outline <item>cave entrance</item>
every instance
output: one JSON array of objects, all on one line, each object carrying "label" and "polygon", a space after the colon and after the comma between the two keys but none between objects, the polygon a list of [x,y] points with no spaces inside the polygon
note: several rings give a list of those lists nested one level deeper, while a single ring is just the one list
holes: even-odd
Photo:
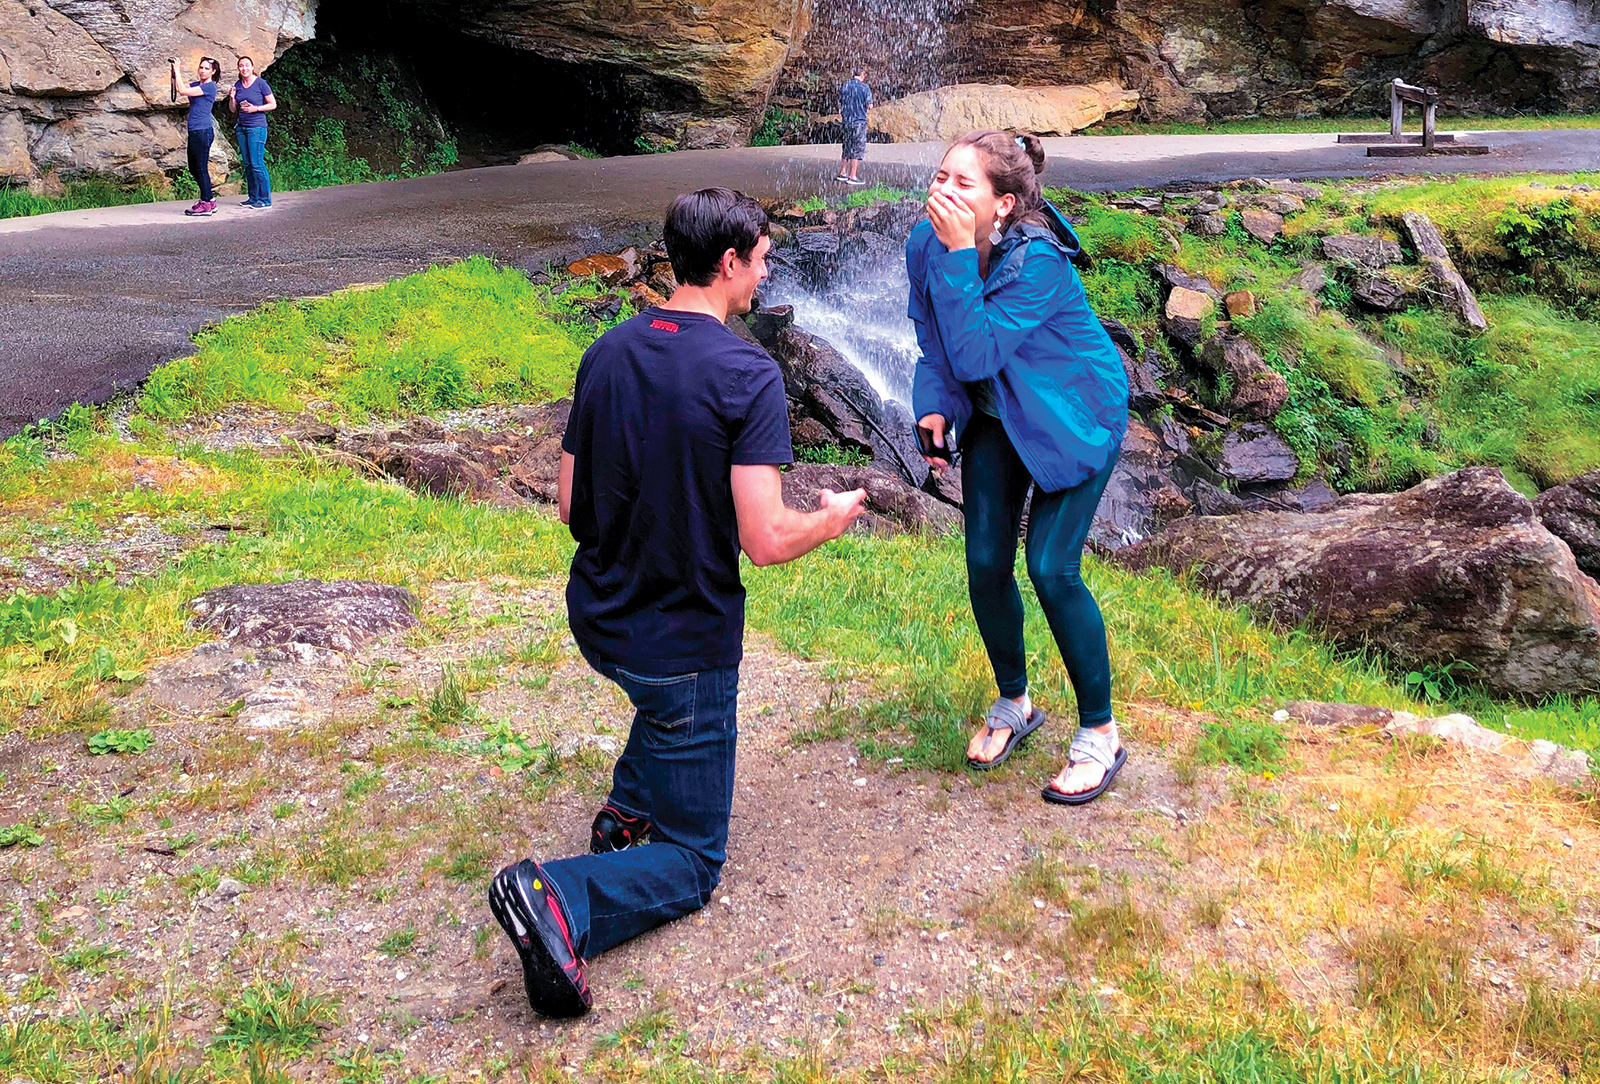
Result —
[{"label": "cave entrance", "polygon": [[[436,12],[381,0],[325,0],[318,8],[317,37],[295,49],[319,49],[337,58],[342,86],[329,89],[330,99],[362,98],[362,87],[347,85],[366,62],[379,67],[397,66],[407,72],[421,101],[412,104],[438,117],[455,139],[459,168],[509,163],[540,144],[577,144],[605,155],[637,153],[645,102],[639,83],[615,65],[567,63],[472,37],[446,24]],[[382,118],[394,103],[367,103],[366,116]],[[360,135],[345,126],[353,148],[359,145]],[[328,115],[338,115],[337,102],[329,101]]]}]

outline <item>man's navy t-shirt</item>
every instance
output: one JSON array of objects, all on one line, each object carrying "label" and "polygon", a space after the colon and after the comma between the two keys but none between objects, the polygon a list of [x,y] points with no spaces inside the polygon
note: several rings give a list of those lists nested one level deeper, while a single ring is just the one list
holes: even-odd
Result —
[{"label": "man's navy t-shirt", "polygon": [[730,476],[733,465],[784,465],[793,460],[782,374],[771,357],[707,315],[651,308],[605,334],[589,348],[580,364],[563,449],[575,457],[569,527],[578,543],[567,591],[569,622],[578,645],[599,661],[645,675],[679,674],[737,665],[741,661],[745,594],[739,575],[739,543]]}]

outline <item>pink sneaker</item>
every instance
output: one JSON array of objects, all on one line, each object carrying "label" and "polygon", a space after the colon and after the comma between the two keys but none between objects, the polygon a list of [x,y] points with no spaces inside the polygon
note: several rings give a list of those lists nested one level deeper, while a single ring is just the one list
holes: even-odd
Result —
[{"label": "pink sneaker", "polygon": [[202,216],[212,213],[215,209],[215,205],[206,201],[197,201],[195,204],[184,212],[188,216]]}]

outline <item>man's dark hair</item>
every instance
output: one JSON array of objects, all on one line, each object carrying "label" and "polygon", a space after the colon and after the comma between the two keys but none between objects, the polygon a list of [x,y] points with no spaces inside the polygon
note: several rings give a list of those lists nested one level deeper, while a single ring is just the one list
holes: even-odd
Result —
[{"label": "man's dark hair", "polygon": [[703,287],[712,284],[724,254],[731,248],[741,261],[748,261],[761,237],[770,234],[767,214],[753,198],[727,188],[715,187],[677,196],[668,211],[664,229],[664,241],[675,277],[680,284]]},{"label": "man's dark hair", "polygon": [[851,71],[852,77],[859,78],[864,75],[865,68],[859,64],[852,67]]}]

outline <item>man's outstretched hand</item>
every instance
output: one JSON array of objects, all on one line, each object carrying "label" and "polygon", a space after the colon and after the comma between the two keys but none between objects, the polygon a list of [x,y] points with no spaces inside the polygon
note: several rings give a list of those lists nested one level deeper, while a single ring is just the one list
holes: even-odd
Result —
[{"label": "man's outstretched hand", "polygon": [[830,538],[837,538],[858,518],[865,512],[864,503],[867,494],[864,488],[859,488],[840,494],[825,488],[819,491],[819,512],[827,513],[832,531]]}]

